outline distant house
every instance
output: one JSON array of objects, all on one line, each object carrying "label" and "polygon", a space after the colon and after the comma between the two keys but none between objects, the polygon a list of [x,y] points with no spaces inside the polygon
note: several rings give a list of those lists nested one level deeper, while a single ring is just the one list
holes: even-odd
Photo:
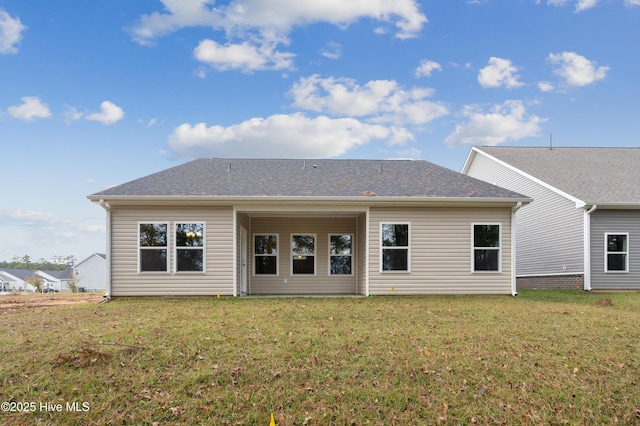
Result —
[{"label": "distant house", "polygon": [[35,291],[34,287],[26,282],[29,278],[33,276],[33,271],[18,269],[4,268],[0,268],[0,290],[3,291]]},{"label": "distant house", "polygon": [[10,269],[6,268],[0,269],[0,289],[4,289],[4,291],[11,291],[13,290],[20,291],[35,292],[35,287],[27,282],[35,275],[42,281],[42,289],[46,291],[48,290],[57,292],[64,291],[70,291],[68,284],[73,278],[72,269],[69,265],[63,270],[56,271],[50,270],[41,271],[43,270],[34,271],[23,269]]},{"label": "distant house", "polygon": [[535,201],[518,211],[516,224],[517,246],[517,264],[516,269],[518,286],[544,288],[623,289],[640,289],[640,148],[555,148],[511,147],[473,147],[463,168],[462,173],[532,197]]},{"label": "distant house", "polygon": [[323,294],[387,295],[448,294],[515,294],[512,224],[515,209],[532,200],[524,196],[424,161],[378,160],[200,159],[87,196],[90,200],[101,205],[107,213],[107,296],[159,295],[300,295]]},{"label": "distant house", "polygon": [[61,292],[71,291],[69,284],[73,279],[73,269],[71,265],[67,265],[64,270],[39,270],[34,273],[43,280],[43,287],[45,290],[51,290]]},{"label": "distant house", "polygon": [[79,291],[86,291],[90,292],[106,290],[106,278],[107,274],[106,269],[106,254],[98,253],[94,253],[74,266],[74,272],[76,279],[76,284],[78,287]]}]

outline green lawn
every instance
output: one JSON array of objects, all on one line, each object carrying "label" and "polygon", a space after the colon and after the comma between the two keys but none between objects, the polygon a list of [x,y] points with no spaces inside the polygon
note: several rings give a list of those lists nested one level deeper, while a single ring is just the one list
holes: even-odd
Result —
[{"label": "green lawn", "polygon": [[[268,425],[272,412],[278,425],[538,424],[640,424],[640,293],[588,293],[576,291],[524,291],[519,296],[457,297],[286,298],[243,299],[217,298],[122,298],[103,305],[88,304],[0,316],[0,400],[26,412],[0,412],[0,424],[86,424],[159,424]],[[598,306],[597,299],[610,298],[613,306]]]}]

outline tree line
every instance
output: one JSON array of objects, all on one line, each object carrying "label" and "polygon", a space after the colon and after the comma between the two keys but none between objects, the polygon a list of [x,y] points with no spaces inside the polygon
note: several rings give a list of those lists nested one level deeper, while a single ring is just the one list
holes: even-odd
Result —
[{"label": "tree line", "polygon": [[23,256],[15,256],[9,261],[0,261],[0,268],[15,269],[22,269],[34,271],[41,270],[64,270],[69,265],[74,264],[76,259],[73,255],[67,256],[54,256],[49,260],[41,258],[35,261],[28,254]]}]

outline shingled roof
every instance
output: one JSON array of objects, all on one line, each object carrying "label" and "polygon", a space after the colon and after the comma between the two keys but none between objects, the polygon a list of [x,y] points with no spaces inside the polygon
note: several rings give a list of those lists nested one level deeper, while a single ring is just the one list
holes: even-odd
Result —
[{"label": "shingled roof", "polygon": [[588,204],[640,204],[640,148],[576,147],[560,147],[551,149],[544,147],[477,147],[477,149],[534,177]]},{"label": "shingled roof", "polygon": [[400,197],[462,198],[502,199],[515,201],[526,200],[524,196],[425,161],[402,160],[270,159],[227,159],[205,158],[192,161],[88,196],[91,200],[166,197],[184,198],[193,197]]}]

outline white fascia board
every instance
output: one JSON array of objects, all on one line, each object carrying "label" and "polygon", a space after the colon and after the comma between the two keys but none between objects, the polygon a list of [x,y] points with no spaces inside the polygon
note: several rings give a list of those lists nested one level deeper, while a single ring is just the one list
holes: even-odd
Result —
[{"label": "white fascia board", "polygon": [[[113,205],[165,205],[173,203],[181,205],[235,205],[239,207],[250,206],[267,206],[271,204],[280,205],[284,204],[299,205],[351,206],[355,209],[367,206],[390,206],[397,205],[408,206],[412,205],[419,206],[461,206],[465,205],[474,206],[491,205],[512,206],[518,203],[529,203],[534,200],[525,197],[519,198],[511,198],[489,197],[484,198],[474,197],[404,197],[382,196],[358,197],[347,197],[279,196],[240,196],[236,197],[196,196],[114,196],[99,198],[106,201]],[[99,203],[99,199],[88,198],[92,201]]]},{"label": "white fascia board", "polygon": [[[577,208],[584,208],[587,204],[585,201],[571,195],[523,171],[518,168],[507,163],[481,150],[474,147],[475,152],[483,155],[495,162],[505,167],[514,172],[519,174],[528,179],[542,186],[575,203]],[[470,165],[470,164],[465,163],[463,172],[464,174]],[[470,156],[471,160],[473,160]]]},{"label": "white fascia board", "polygon": [[472,147],[468,154],[462,169],[460,173],[467,175],[468,170],[470,167],[477,152],[479,152],[479,151],[476,147]]}]

